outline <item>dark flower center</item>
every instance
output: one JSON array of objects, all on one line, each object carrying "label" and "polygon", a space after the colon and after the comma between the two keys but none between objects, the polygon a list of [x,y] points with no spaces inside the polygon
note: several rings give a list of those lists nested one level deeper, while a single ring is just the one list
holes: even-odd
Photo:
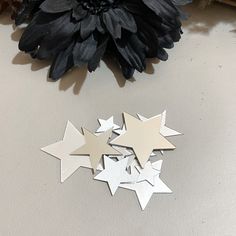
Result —
[{"label": "dark flower center", "polygon": [[117,4],[118,0],[81,0],[79,1],[83,8],[88,11],[92,14],[98,14],[102,12],[108,11],[110,8],[114,8]]}]

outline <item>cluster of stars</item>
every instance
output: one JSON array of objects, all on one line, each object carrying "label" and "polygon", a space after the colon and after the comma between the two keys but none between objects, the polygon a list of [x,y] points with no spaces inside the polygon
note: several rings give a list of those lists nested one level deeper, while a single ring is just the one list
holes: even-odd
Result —
[{"label": "cluster of stars", "polygon": [[122,128],[114,123],[113,116],[106,120],[98,119],[100,126],[96,132],[92,132],[82,127],[82,133],[74,127],[72,123],[68,120],[63,140],[42,148],[43,151],[61,160],[61,182],[63,182],[68,178],[80,167],[84,167],[92,169],[95,180],[107,182],[112,195],[114,195],[119,188],[129,189],[135,191],[143,211],[151,198],[153,193],[170,193],[172,192],[160,178],[161,170],[163,161],[158,159],[157,150],[163,154],[165,150],[172,150],[176,147],[165,138],[168,137],[181,134],[165,125],[166,121],[166,110],[161,114],[150,118],[146,118],[138,114],[137,118],[126,113],[123,113],[124,123]]}]

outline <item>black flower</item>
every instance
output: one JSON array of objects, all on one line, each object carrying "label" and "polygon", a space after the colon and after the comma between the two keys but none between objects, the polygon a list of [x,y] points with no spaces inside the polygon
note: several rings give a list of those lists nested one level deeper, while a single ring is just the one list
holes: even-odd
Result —
[{"label": "black flower", "polygon": [[[109,53],[113,55],[119,63],[123,73],[126,78],[132,77],[135,69],[141,72],[145,69],[145,64],[146,58],[156,57],[162,60],[167,60],[168,56],[164,48],[169,48],[173,47],[173,43],[180,39],[181,32],[180,11],[176,6],[177,3],[170,0],[50,0],[40,1],[26,0],[30,3],[24,5],[25,9],[32,7],[32,1],[34,6],[41,3],[40,9],[35,15],[23,34],[19,44],[20,50],[30,53],[32,57],[40,59],[53,59],[49,76],[53,79],[57,79],[74,66],[78,67],[87,64],[89,72],[94,71],[98,66],[100,61],[104,55]],[[178,2],[182,4],[187,1],[182,0]]]}]

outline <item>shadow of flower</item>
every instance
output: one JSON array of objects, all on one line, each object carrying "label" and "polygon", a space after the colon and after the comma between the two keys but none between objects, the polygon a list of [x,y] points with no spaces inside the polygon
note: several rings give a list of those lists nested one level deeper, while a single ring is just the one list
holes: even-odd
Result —
[{"label": "shadow of flower", "polygon": [[[61,91],[65,91],[72,87],[73,85],[73,93],[76,95],[78,95],[82,87],[87,76],[87,67],[85,66],[83,66],[79,68],[74,68],[74,69],[68,72],[60,79],[59,86],[59,90]],[[54,82],[50,79],[47,80],[52,82]]]},{"label": "shadow of flower", "polygon": [[4,12],[0,14],[0,24],[3,25],[10,25],[14,23],[14,22],[11,18],[10,14],[12,14],[7,10],[5,11]]},{"label": "shadow of flower", "polygon": [[193,33],[205,34],[209,34],[214,27],[221,23],[228,24],[232,25],[232,29],[236,29],[236,17],[235,8],[221,3],[215,3],[209,6],[204,9],[200,7],[198,2],[194,2],[194,3],[184,7],[184,9],[189,15],[189,19],[183,22],[183,27],[189,31]]}]

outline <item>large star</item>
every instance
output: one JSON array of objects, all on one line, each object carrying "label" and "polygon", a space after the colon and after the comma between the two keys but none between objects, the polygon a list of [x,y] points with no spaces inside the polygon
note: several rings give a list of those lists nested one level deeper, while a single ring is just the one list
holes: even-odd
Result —
[{"label": "large star", "polygon": [[[91,167],[90,161],[88,156],[83,156],[73,157],[69,154],[79,146],[83,146],[85,142],[84,137],[73,125],[70,121],[68,121],[66,127],[65,133],[63,138],[64,139],[60,141],[47,146],[42,148],[41,150],[61,160],[61,182],[63,182],[69,177],[80,167],[92,168]],[[101,164],[99,168],[100,170],[102,169]]]},{"label": "large star", "polygon": [[[172,129],[166,126],[166,111],[165,109],[163,113],[156,116],[155,117],[161,116],[161,121],[160,134],[164,136],[165,137],[167,137],[181,135],[181,133],[179,133],[179,132]],[[137,114],[138,118],[143,121],[147,121],[149,119],[139,114]],[[160,151],[163,156],[164,152],[163,149],[162,151],[161,149]],[[152,118],[154,118],[153,116]]]},{"label": "large star", "polygon": [[103,155],[111,155],[118,156],[122,154],[120,153],[109,145],[108,142],[112,132],[112,130],[109,130],[99,135],[95,135],[87,130],[83,128],[83,131],[85,140],[85,144],[81,147],[77,148],[76,150],[71,153],[71,155],[89,155],[92,168],[95,171]]},{"label": "large star", "polygon": [[[179,132],[172,129],[166,126],[166,111],[165,109],[163,113],[156,116],[155,117],[161,116],[161,124],[160,131],[161,135],[165,136],[163,137],[168,137],[172,136],[181,135],[181,133],[179,133]],[[146,121],[149,119],[139,114],[136,115],[138,116],[140,120],[145,121]],[[154,118],[153,116],[152,118]]]},{"label": "large star", "polygon": [[108,184],[112,195],[114,195],[119,186],[120,183],[123,182],[129,182],[133,181],[130,174],[126,171],[127,164],[129,159],[129,157],[123,159],[119,161],[115,161],[106,156],[104,156],[104,163],[105,169],[96,176],[95,175],[94,179],[102,181],[106,181]]},{"label": "large star", "polygon": [[139,161],[140,165],[144,168],[145,165],[151,154],[153,150],[162,150],[173,149],[176,147],[160,134],[161,120],[161,116],[151,118],[146,121],[142,121],[124,112],[124,117],[126,129],[126,132],[114,139],[111,143],[113,145],[128,147],[132,148]]},{"label": "large star", "polygon": [[[144,210],[152,196],[153,193],[172,193],[172,192],[163,182],[160,178],[158,173],[158,175],[156,175],[154,180],[155,184],[154,186],[145,181],[141,182],[132,183],[120,184],[119,187],[135,191],[142,210]],[[138,176],[138,171],[133,166],[131,172],[133,176]]]}]

